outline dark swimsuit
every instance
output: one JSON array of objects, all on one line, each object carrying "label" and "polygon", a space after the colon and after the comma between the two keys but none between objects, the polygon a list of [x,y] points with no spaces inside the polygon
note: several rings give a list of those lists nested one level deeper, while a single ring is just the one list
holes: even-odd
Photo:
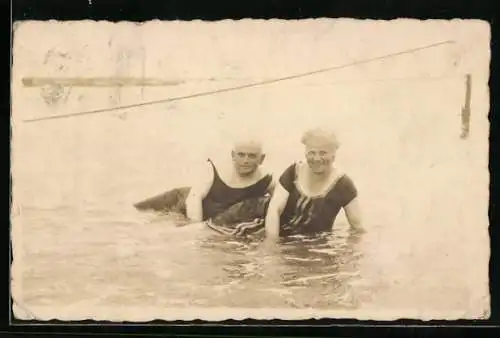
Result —
[{"label": "dark swimsuit", "polygon": [[297,164],[294,164],[287,168],[280,178],[279,183],[288,191],[289,195],[285,208],[280,218],[280,235],[284,236],[296,234],[311,234],[328,231],[331,231],[336,218],[340,210],[352,201],[357,195],[357,191],[351,179],[345,174],[335,181],[326,193],[318,196],[311,197],[304,194],[297,186]]},{"label": "dark swimsuit", "polygon": [[207,195],[202,201],[203,215],[203,220],[207,220],[213,218],[220,213],[224,211],[232,205],[250,198],[258,198],[262,197],[267,193],[272,180],[272,176],[268,174],[254,184],[243,188],[234,188],[227,185],[221,178],[215,166],[211,160],[208,160],[212,165],[214,173],[214,181]]},{"label": "dark swimsuit", "polygon": [[[233,188],[229,186],[223,181],[211,160],[209,159],[214,171],[214,178],[213,183],[207,195],[202,201],[203,217],[204,221],[215,217],[220,214],[231,206],[248,199],[259,199],[265,196],[268,192],[272,179],[272,175],[268,174],[254,184],[243,188]],[[140,210],[152,210],[166,212],[180,213],[186,216],[186,201],[191,189],[190,187],[180,187],[168,191],[135,204],[134,206]]]}]

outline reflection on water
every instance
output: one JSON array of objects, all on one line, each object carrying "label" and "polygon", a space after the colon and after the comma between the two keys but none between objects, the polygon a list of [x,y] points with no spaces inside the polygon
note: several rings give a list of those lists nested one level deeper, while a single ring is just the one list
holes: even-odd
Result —
[{"label": "reflection on water", "polygon": [[[35,305],[62,304],[67,301],[96,303],[102,305],[118,304],[122,305],[155,304],[168,307],[189,306],[229,306],[242,308],[275,307],[353,308],[359,305],[364,291],[355,284],[362,277],[358,263],[362,256],[360,238],[352,235],[347,231],[337,231],[312,237],[296,236],[285,239],[272,251],[267,250],[261,239],[229,238],[214,232],[200,224],[181,226],[173,216],[159,216],[152,214],[140,214],[125,220],[102,222],[106,218],[103,210],[88,210],[84,222],[58,225],[50,222],[50,211],[25,209],[23,217],[30,236],[25,238],[24,303]],[[61,211],[53,210],[52,219]]]},{"label": "reflection on water", "polygon": [[358,262],[362,257],[362,253],[359,247],[359,237],[346,232],[335,231],[330,234],[325,234],[313,237],[297,236],[284,239],[280,244],[277,251],[267,253],[260,242],[230,241],[204,241],[202,248],[208,250],[216,250],[224,253],[226,259],[219,268],[226,273],[226,278],[252,294],[254,291],[262,293],[264,298],[253,298],[252,303],[240,304],[240,306],[268,306],[275,301],[274,306],[308,307],[321,308],[356,307],[361,299],[364,290],[357,289],[355,285],[356,281],[361,278]]}]

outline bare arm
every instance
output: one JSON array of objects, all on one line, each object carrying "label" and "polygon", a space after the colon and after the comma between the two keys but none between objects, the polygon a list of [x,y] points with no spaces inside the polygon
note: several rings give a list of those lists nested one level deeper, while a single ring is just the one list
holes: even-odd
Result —
[{"label": "bare arm", "polygon": [[286,204],[289,194],[280,184],[277,184],[270,202],[267,213],[265,222],[266,232],[266,237],[273,240],[277,240],[279,238],[280,220],[281,213],[282,213]]},{"label": "bare arm", "polygon": [[270,193],[268,194],[273,195],[274,191],[276,187],[275,179],[273,177],[267,189],[267,193]]},{"label": "bare arm", "polygon": [[354,198],[351,202],[344,207],[344,211],[347,219],[352,229],[358,232],[364,232],[364,230],[362,226],[361,214],[359,205],[358,198]]},{"label": "bare arm", "polygon": [[213,183],[213,168],[210,166],[204,174],[200,178],[195,184],[193,184],[186,200],[186,207],[187,217],[192,221],[197,222],[201,222],[203,219],[203,214],[202,201],[207,195]]}]

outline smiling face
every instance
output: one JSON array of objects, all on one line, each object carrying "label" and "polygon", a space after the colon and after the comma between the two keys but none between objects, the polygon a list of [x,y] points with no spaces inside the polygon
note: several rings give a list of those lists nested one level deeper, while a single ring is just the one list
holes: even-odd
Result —
[{"label": "smiling face", "polygon": [[316,129],[311,129],[303,134],[302,141],[305,147],[305,155],[308,165],[312,172],[319,175],[328,173],[331,170],[339,144],[337,139],[334,133],[318,128]]},{"label": "smiling face", "polygon": [[234,167],[237,173],[241,176],[247,176],[253,174],[259,167],[263,163],[265,156],[262,152],[262,148],[258,143],[252,142],[240,142],[234,146],[232,153],[232,158]]},{"label": "smiling face", "polygon": [[320,146],[322,145],[315,146],[311,145],[305,147],[305,156],[309,167],[313,173],[321,175],[322,174],[328,173],[332,166],[335,158],[336,151],[334,147],[328,146]]}]

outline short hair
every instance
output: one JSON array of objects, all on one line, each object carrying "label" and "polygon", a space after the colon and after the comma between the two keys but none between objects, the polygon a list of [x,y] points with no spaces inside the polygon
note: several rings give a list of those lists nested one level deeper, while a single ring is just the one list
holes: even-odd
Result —
[{"label": "short hair", "polygon": [[334,150],[339,149],[340,143],[336,135],[333,131],[326,130],[321,128],[314,128],[306,131],[303,135],[301,139],[301,143],[306,146],[319,146],[331,148]]},{"label": "short hair", "polygon": [[244,134],[237,137],[236,136],[233,140],[232,148],[234,149],[238,146],[242,145],[255,147],[261,153],[265,152],[264,151],[263,147],[263,143],[259,138],[254,136],[255,135],[246,135]]}]

